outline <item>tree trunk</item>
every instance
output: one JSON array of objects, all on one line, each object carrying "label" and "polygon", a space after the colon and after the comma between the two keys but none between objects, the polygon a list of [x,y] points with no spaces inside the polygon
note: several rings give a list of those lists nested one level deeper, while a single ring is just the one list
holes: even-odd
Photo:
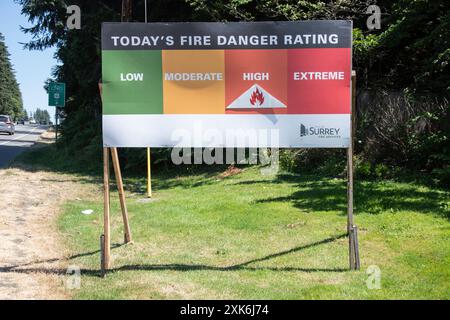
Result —
[{"label": "tree trunk", "polygon": [[130,22],[132,17],[132,0],[122,0],[122,6],[121,21],[124,22]]}]

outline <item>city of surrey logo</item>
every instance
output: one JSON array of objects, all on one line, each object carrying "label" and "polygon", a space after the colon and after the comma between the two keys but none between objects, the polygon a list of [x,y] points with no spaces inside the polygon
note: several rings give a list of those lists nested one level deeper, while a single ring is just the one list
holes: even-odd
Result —
[{"label": "city of surrey logo", "polygon": [[339,138],[341,137],[340,132],[341,128],[336,128],[321,126],[305,126],[304,124],[300,124],[300,137],[312,136],[316,136],[320,138]]}]

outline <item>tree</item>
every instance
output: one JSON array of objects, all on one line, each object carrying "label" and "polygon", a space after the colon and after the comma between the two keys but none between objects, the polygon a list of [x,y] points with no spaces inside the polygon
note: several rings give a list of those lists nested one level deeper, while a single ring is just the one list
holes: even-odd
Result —
[{"label": "tree", "polygon": [[34,118],[37,123],[41,123],[48,124],[50,121],[50,116],[47,110],[42,110],[38,108],[37,109],[34,114]]},{"label": "tree", "polygon": [[356,59],[356,64],[360,71],[365,73],[365,86],[375,88],[403,89],[407,88],[415,93],[421,94],[425,93],[450,97],[450,4],[448,0],[397,0],[395,1],[382,1],[385,5],[382,11],[388,13],[383,21],[381,30],[375,33],[364,31],[363,27],[359,27],[354,34],[354,43]]},{"label": "tree", "polygon": [[[448,0],[380,0],[376,1],[358,0],[335,1],[331,0],[313,1],[297,0],[151,0],[148,21],[258,21],[265,20],[286,21],[317,19],[349,19],[353,21],[354,30],[353,65],[358,75],[358,90],[364,89],[405,91],[414,96],[425,94],[436,96],[449,96],[450,71],[450,5]],[[67,90],[66,119],[62,126],[62,137],[59,141],[60,147],[66,148],[69,154],[74,156],[81,154],[92,164],[94,158],[101,160],[101,101],[98,90],[98,83],[101,79],[101,22],[120,21],[122,0],[72,0],[70,4],[78,5],[82,10],[82,30],[69,30],[65,27],[67,2],[63,0],[16,0],[22,7],[22,13],[28,16],[33,26],[23,30],[32,35],[34,39],[25,46],[30,49],[39,50],[56,45],[56,56],[62,63],[54,69],[53,80],[65,82]],[[411,104],[415,115],[411,121],[422,121],[427,116],[430,129],[423,134],[425,143],[403,143],[408,150],[418,150],[413,154],[421,154],[422,158],[436,157],[440,159],[450,158],[444,146],[448,145],[448,105],[444,110],[429,108],[430,112],[423,115],[417,104]],[[368,31],[366,25],[368,16],[365,12],[368,5],[377,2],[383,14],[382,30]],[[369,113],[370,119],[358,116],[357,137],[365,137],[376,129],[377,118]],[[132,22],[144,21],[144,0],[129,0],[132,5]],[[432,167],[445,166],[445,159],[433,162]],[[423,166],[416,156],[409,152],[409,158]],[[438,138],[430,142],[424,138],[431,135]],[[375,106],[372,100],[366,107],[369,111]],[[371,151],[365,150],[372,160],[376,159]],[[429,150],[444,150],[441,155]],[[362,139],[365,147],[373,148]],[[403,123],[405,127],[415,125],[410,123]],[[417,148],[417,144],[428,148]],[[363,152],[359,146],[356,152]],[[395,164],[406,164],[399,161]],[[404,135],[401,139],[409,139]]]},{"label": "tree", "polygon": [[[22,7],[22,13],[28,17],[33,26],[22,30],[35,38],[24,46],[31,50],[41,50],[56,45],[56,58],[63,63],[54,69],[52,81],[66,82],[66,100],[65,111],[67,116],[62,125],[62,136],[58,141],[59,147],[67,149],[68,154],[75,156],[81,154],[92,163],[92,159],[98,159],[100,164],[101,148],[101,101],[98,88],[98,83],[101,79],[101,23],[105,21],[120,21],[122,0],[76,0],[70,1],[70,5],[78,5],[82,10],[82,23],[81,30],[69,30],[65,28],[66,14],[66,2],[61,0],[16,0]],[[190,21],[194,10],[182,0],[152,0],[149,12],[149,21]],[[135,1],[133,3],[133,14],[132,21],[144,21],[144,0]]]},{"label": "tree", "polygon": [[21,92],[14,73],[10,60],[10,56],[7,49],[4,36],[0,33],[0,114],[6,114],[11,116],[16,119],[22,116],[23,112],[23,108]]}]

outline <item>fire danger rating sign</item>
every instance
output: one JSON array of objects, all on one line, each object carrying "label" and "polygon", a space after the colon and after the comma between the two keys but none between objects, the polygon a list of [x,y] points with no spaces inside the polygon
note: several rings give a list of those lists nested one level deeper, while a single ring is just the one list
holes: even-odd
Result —
[{"label": "fire danger rating sign", "polygon": [[104,145],[122,147],[268,147],[348,147],[350,139],[351,87],[351,35],[352,25],[350,21],[303,21],[295,22],[211,23],[103,23],[102,30],[103,131]]}]

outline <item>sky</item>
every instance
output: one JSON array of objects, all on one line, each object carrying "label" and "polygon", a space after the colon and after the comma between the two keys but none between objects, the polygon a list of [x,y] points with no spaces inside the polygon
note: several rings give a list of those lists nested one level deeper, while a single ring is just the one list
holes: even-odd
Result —
[{"label": "sky", "polygon": [[22,43],[28,43],[32,36],[24,34],[20,29],[20,26],[27,27],[31,26],[26,17],[21,15],[21,7],[12,0],[0,0],[0,32],[4,35],[6,44],[10,55],[11,62],[16,73],[16,77],[21,89],[24,106],[27,111],[34,111],[38,108],[48,110],[53,120],[55,111],[54,107],[48,107],[48,98],[47,93],[43,87],[46,80],[51,77],[51,69],[58,63],[53,57],[56,48],[47,49],[43,51],[31,51],[24,49]]}]

